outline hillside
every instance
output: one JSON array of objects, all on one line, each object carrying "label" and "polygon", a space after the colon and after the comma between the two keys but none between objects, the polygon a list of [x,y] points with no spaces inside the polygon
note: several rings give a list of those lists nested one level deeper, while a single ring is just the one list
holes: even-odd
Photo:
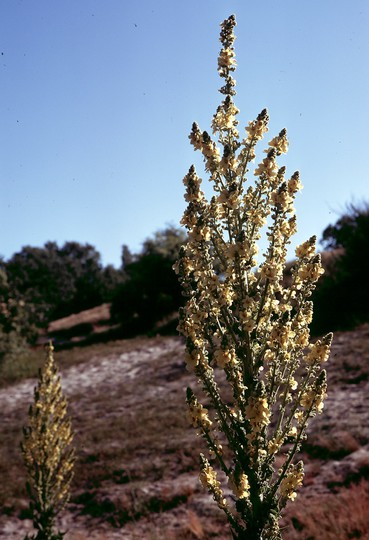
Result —
[{"label": "hillside", "polygon": [[[231,539],[223,517],[198,482],[198,455],[203,446],[186,420],[185,387],[195,381],[185,369],[183,359],[184,345],[179,337],[158,337],[116,341],[75,351],[58,353],[56,357],[60,364],[64,389],[70,403],[70,410],[76,435],[78,458],[71,502],[62,518],[62,528],[69,531],[65,540],[101,539]],[[324,413],[311,424],[309,440],[304,449],[306,468],[305,484],[296,502],[289,507],[284,540],[345,540],[349,538],[369,538],[369,358],[369,324],[354,331],[336,334],[328,367],[329,391]],[[35,381],[29,379],[0,390],[0,407],[3,413],[0,428],[0,472],[2,483],[0,498],[0,537],[9,540],[23,539],[26,532],[31,530],[24,487],[24,473],[18,448]],[[79,361],[72,364],[67,359],[79,357]]]}]

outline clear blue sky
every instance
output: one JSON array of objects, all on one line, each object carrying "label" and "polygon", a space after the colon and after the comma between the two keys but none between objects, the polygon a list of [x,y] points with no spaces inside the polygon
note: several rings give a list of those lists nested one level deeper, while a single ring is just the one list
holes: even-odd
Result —
[{"label": "clear blue sky", "polygon": [[236,13],[237,103],[241,128],[267,106],[271,117],[270,137],[286,126],[291,146],[285,162],[289,173],[300,170],[304,189],[296,202],[299,232],[294,238],[294,245],[315,233],[319,236],[328,223],[335,221],[347,202],[369,199],[369,4],[367,0],[265,0],[261,3],[244,0],[129,1],[125,0],[0,0],[0,183],[0,252],[6,259],[25,245],[41,246],[51,239],[61,244],[68,240],[92,243],[102,255],[103,263],[119,265],[122,243],[137,253],[143,240],[169,223],[178,224],[185,207],[182,180],[192,162],[199,162],[187,138],[194,119],[207,130],[220,99],[217,66],[219,23],[232,13]]}]

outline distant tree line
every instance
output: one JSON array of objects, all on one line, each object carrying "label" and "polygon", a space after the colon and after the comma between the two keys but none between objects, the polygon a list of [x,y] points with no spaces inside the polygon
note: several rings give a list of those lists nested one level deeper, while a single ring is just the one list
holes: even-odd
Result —
[{"label": "distant tree line", "polygon": [[321,241],[326,257],[326,272],[319,281],[317,288],[313,296],[314,304],[314,317],[312,325],[313,334],[321,334],[331,330],[344,330],[351,329],[362,323],[369,322],[369,204],[358,205],[350,204],[336,223],[327,227],[323,232]]},{"label": "distant tree line", "polygon": [[123,267],[125,274],[125,279],[115,290],[112,301],[111,312],[113,321],[119,322],[126,335],[131,335],[152,330],[158,322],[174,312],[178,311],[179,306],[183,303],[183,298],[177,277],[172,267],[178,257],[180,246],[186,241],[186,235],[182,230],[174,227],[170,227],[164,230],[156,232],[153,237],[146,240],[143,244],[141,252],[137,255],[132,256],[124,245],[123,250]]},{"label": "distant tree line", "polygon": [[123,280],[123,273],[110,265],[103,268],[100,255],[92,245],[75,242],[66,242],[61,248],[54,242],[48,242],[42,247],[25,246],[2,265],[7,277],[8,287],[14,300],[22,301],[27,309],[30,322],[38,328],[45,328],[50,321],[97,305],[110,299],[115,287]]},{"label": "distant tree line", "polygon": [[[0,361],[5,354],[22,351],[27,344],[35,341],[40,331],[45,330],[51,321],[107,302],[111,304],[111,314],[112,322],[121,326],[121,335],[127,337],[140,333],[152,331],[161,321],[178,310],[183,301],[177,278],[172,267],[177,258],[180,246],[186,241],[185,232],[173,226],[157,232],[145,241],[140,252],[133,255],[125,244],[122,249],[122,263],[118,269],[111,265],[103,266],[100,254],[92,245],[66,241],[61,247],[54,242],[48,242],[42,247],[25,246],[6,261],[0,258]],[[318,335],[333,329],[349,329],[369,320],[369,205],[360,206],[350,205],[342,216],[335,223],[324,230],[321,241],[324,251],[323,261],[327,271],[318,283],[313,299],[315,308],[312,329],[313,334]]]},{"label": "distant tree line", "polygon": [[121,323],[122,335],[128,336],[138,332],[147,332],[163,317],[178,309],[181,297],[178,281],[172,268],[177,257],[179,248],[186,238],[182,230],[172,227],[167,227],[146,240],[140,252],[133,255],[127,246],[123,246],[121,267],[117,269],[111,265],[103,266],[100,254],[92,245],[75,242],[66,242],[61,246],[54,242],[48,242],[42,247],[25,246],[8,260],[0,260],[0,349],[7,349],[10,336],[13,341],[34,342],[39,332],[47,328],[51,321],[106,303],[111,303],[112,318],[115,323]]}]

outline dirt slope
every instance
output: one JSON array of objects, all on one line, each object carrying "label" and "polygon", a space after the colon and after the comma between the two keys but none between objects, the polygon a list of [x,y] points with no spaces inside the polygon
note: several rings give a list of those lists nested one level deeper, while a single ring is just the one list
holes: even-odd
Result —
[{"label": "dirt slope", "polygon": [[[179,338],[154,338],[119,342],[84,363],[66,368],[61,367],[63,387],[68,398],[76,436],[78,459],[71,501],[61,520],[61,527],[68,531],[65,540],[103,539],[150,539],[231,538],[223,517],[198,483],[198,454],[203,446],[187,423],[184,400],[185,389],[194,379],[186,372],[183,362],[183,344]],[[352,332],[338,333],[335,337],[331,360],[328,365],[329,391],[324,414],[316,419],[311,427],[309,440],[304,449],[306,468],[305,485],[297,502],[290,507],[286,540],[302,539],[321,540],[353,538],[368,538],[360,531],[366,527],[369,531],[368,513],[362,511],[358,500],[369,503],[369,491],[365,482],[369,477],[369,326],[364,326]],[[0,390],[1,426],[0,473],[2,478],[0,530],[0,539],[23,539],[26,532],[32,530],[27,511],[22,464],[17,449],[35,381],[28,380]],[[357,499],[353,507],[360,516],[354,516],[351,508],[347,532],[330,537],[323,525],[313,535],[308,528],[313,526],[306,508],[324,500],[332,520],[331,528],[343,519],[342,504],[335,503],[346,494],[345,488],[351,489],[349,500]],[[353,486],[361,480],[365,481],[358,487]],[[349,533],[357,526],[359,532]],[[347,526],[340,524],[340,532]]]}]

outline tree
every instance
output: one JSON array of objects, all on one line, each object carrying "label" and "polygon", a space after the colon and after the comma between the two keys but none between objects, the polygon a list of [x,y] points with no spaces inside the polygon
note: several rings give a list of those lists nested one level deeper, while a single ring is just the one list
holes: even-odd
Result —
[{"label": "tree", "polygon": [[153,237],[149,238],[144,241],[141,256],[153,254],[158,254],[169,260],[175,261],[178,256],[180,247],[185,243],[187,236],[183,229],[181,229],[170,224],[169,226],[154,233]]},{"label": "tree", "polygon": [[327,328],[338,329],[350,329],[361,323],[369,321],[369,287],[367,279],[369,272],[369,204],[365,203],[360,206],[352,204],[348,205],[345,213],[338,219],[334,225],[329,225],[323,232],[321,242],[333,261],[329,270],[320,282],[313,296],[316,308],[312,325],[312,329],[316,335],[325,332]]},{"label": "tree", "polygon": [[27,341],[33,341],[37,335],[36,329],[29,323],[29,318],[27,315],[26,307],[23,301],[12,297],[3,261],[0,261],[0,365],[15,358],[22,356],[27,350]]},{"label": "tree", "polygon": [[66,242],[61,248],[54,242],[47,242],[42,248],[27,246],[17,253],[5,264],[10,289],[13,297],[24,302],[27,308],[31,322],[41,328],[46,327],[51,320],[90,308],[110,300],[114,289],[123,279],[123,271],[116,270],[111,267],[103,268],[99,252],[90,244],[81,244],[77,242]]},{"label": "tree", "polygon": [[183,231],[171,226],[163,230],[156,232],[152,238],[148,238],[144,243],[141,253],[133,256],[125,251],[125,261],[124,270],[128,279],[118,288],[112,302],[111,314],[114,320],[121,322],[125,335],[130,335],[151,330],[156,323],[167,315],[177,311],[182,302],[182,297],[179,284],[172,267],[178,255],[180,247],[186,238]]},{"label": "tree", "polygon": [[81,244],[77,242],[66,242],[59,252],[63,267],[66,269],[69,278],[73,285],[73,293],[70,299],[63,302],[62,297],[59,298],[59,302],[53,314],[53,318],[55,318],[63,316],[99,305],[104,301],[104,276],[100,253],[90,244]]},{"label": "tree", "polygon": [[43,248],[24,246],[20,252],[14,254],[6,264],[6,268],[10,289],[15,297],[23,300],[30,309],[31,320],[39,327],[45,327],[52,315],[53,311],[61,298],[67,301],[73,297],[74,287],[66,267],[62,263],[58,251],[58,245],[53,242],[47,242]]},{"label": "tree", "polygon": [[126,279],[126,275],[123,269],[116,269],[113,265],[109,264],[103,269],[102,278],[102,296],[105,302],[110,302],[114,296],[117,289],[123,284]]}]

